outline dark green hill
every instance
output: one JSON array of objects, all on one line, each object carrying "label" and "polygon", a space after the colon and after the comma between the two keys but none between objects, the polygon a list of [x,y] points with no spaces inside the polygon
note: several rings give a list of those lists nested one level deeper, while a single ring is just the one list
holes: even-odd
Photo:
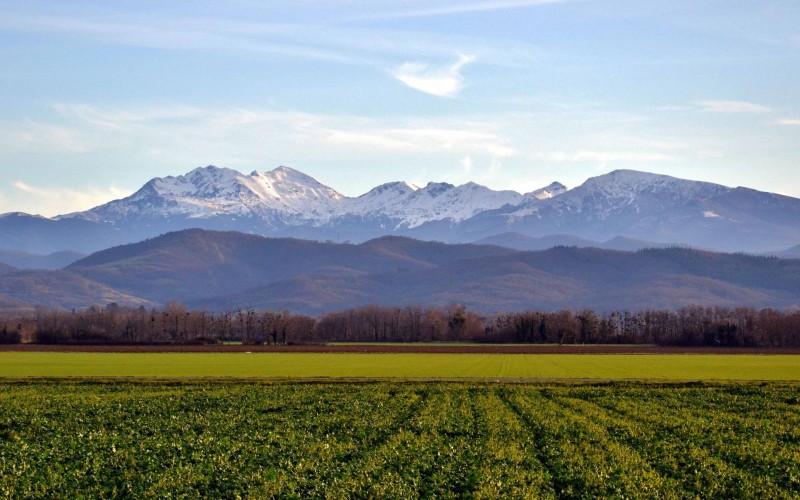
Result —
[{"label": "dark green hill", "polygon": [[304,275],[317,274],[328,276],[380,273],[391,271],[430,270],[447,263],[469,258],[512,254],[511,250],[496,247],[469,245],[450,245],[393,237],[385,237],[358,245],[336,244],[294,239],[275,239],[233,232],[217,232],[201,230],[188,230],[173,233],[132,245],[117,247],[94,254],[71,265],[68,269],[88,278],[129,293],[162,301],[173,299],[185,300],[239,292],[257,286]]},{"label": "dark green hill", "polygon": [[452,245],[387,236],[358,245],[325,243],[291,239],[272,239],[240,233],[186,230],[135,244],[112,248],[86,257],[61,272],[13,272],[0,279],[0,292],[7,300],[66,307],[79,307],[110,302],[138,304],[165,303],[171,299],[214,310],[245,307],[315,313],[374,303],[389,305],[419,304],[430,305],[465,304],[474,310],[497,311],[591,307],[600,310],[675,308],[690,304],[784,308],[800,305],[800,260],[707,252],[683,248],[650,249],[632,253],[594,248],[559,247],[537,252],[518,251],[487,245]]}]

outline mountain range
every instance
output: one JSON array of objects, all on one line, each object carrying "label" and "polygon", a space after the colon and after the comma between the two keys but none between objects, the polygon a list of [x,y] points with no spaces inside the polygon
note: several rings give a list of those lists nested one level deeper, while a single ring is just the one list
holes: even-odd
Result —
[{"label": "mountain range", "polygon": [[271,237],[291,237],[318,241],[361,242],[388,235],[454,243],[478,242],[505,245],[518,249],[539,249],[550,243],[627,249],[679,245],[721,251],[777,254],[800,245],[800,199],[739,187],[735,188],[631,170],[619,170],[592,178],[572,190],[557,182],[532,192],[496,191],[471,182],[460,186],[432,182],[421,188],[405,182],[383,184],[358,197],[347,197],[301,172],[287,167],[246,175],[235,170],[210,166],[195,169],[184,175],[152,179],[131,196],[84,211],[50,218],[20,213],[0,214],[0,249],[43,255],[67,251],[86,254],[184,229],[230,230]]},{"label": "mountain range", "polygon": [[61,270],[22,270],[0,265],[0,309],[29,309],[36,305],[69,309],[114,303],[155,308],[171,300],[214,311],[247,308],[290,311],[312,314],[370,304],[444,306],[457,302],[473,310],[488,313],[531,309],[590,308],[601,311],[626,309],[675,308],[691,304],[788,308],[800,306],[800,260],[718,253],[678,247],[642,250],[636,252],[560,246],[540,251],[520,251],[493,245],[447,244],[386,235],[357,245],[191,229],[172,233],[133,244],[110,248],[87,256]]}]

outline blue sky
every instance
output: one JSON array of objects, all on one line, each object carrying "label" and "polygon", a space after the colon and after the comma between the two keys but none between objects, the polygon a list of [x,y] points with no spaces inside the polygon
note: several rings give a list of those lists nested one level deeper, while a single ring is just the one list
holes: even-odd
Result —
[{"label": "blue sky", "polygon": [[369,1],[95,1],[45,2],[0,1],[0,212],[19,211],[52,215],[85,209],[131,193],[152,177],[181,174],[209,163],[248,172],[287,164],[352,197],[386,181],[480,183],[496,189],[533,190],[556,180],[573,187],[587,178],[623,167],[800,196],[800,4],[795,0],[699,0],[631,1],[627,0]]}]

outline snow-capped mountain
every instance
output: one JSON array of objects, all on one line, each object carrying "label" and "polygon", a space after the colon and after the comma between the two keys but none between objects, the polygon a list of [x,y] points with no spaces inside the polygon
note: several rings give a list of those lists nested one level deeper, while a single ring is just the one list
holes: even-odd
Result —
[{"label": "snow-capped mountain", "polygon": [[204,219],[234,217],[256,218],[272,226],[321,226],[338,220],[356,218],[387,221],[395,228],[413,228],[428,222],[445,220],[458,223],[484,211],[517,204],[527,197],[550,197],[564,188],[557,183],[524,196],[514,191],[497,191],[472,183],[456,186],[446,183],[431,183],[421,188],[405,182],[395,182],[382,185],[357,198],[348,198],[299,171],[283,166],[268,172],[255,171],[247,176],[231,169],[209,166],[195,169],[185,175],[153,179],[128,198],[117,200],[85,212],[63,216],[110,223],[131,219],[135,220],[172,218]]},{"label": "snow-capped mountain", "polygon": [[535,200],[544,200],[552,198],[561,194],[567,191],[567,187],[558,182],[554,182],[545,187],[526,194],[523,197],[524,200],[529,202]]},{"label": "snow-capped mountain", "polygon": [[462,225],[462,231],[474,235],[498,234],[498,228],[534,237],[562,234],[603,241],[619,236],[667,244],[682,244],[729,251],[754,251],[786,248],[789,241],[800,240],[800,200],[744,188],[732,188],[710,183],[686,180],[668,176],[630,170],[618,170],[588,180],[580,186],[549,199],[530,200],[512,209],[485,212]]},{"label": "snow-capped mountain", "polygon": [[287,167],[280,167],[269,172],[253,172],[247,176],[231,169],[210,166],[203,168],[198,168],[185,175],[153,179],[130,197],[114,201],[83,213],[69,215],[97,221],[116,222],[129,218],[140,219],[173,217],[204,218],[233,216],[246,217],[256,217],[270,223],[276,219],[296,224],[309,222],[317,224],[328,221],[335,214],[343,196],[309,176]]},{"label": "snow-capped mountain", "polygon": [[510,218],[521,218],[533,215],[541,219],[547,211],[557,212],[561,216],[580,214],[588,220],[603,220],[626,213],[646,214],[667,209],[672,210],[677,206],[714,197],[727,192],[731,189],[720,185],[680,179],[668,176],[630,170],[618,170],[601,176],[590,178],[582,185],[572,190],[559,193],[564,195],[546,203],[540,203],[544,200],[550,200],[554,197],[541,198],[529,201],[510,214]]},{"label": "snow-capped mountain", "polygon": [[358,242],[385,235],[397,235],[450,242],[473,242],[508,232],[535,238],[554,236],[602,241],[620,237],[662,244],[677,244],[729,251],[776,252],[800,244],[800,199],[631,170],[619,170],[586,180],[582,185],[569,190],[557,181],[534,192],[495,191],[471,182],[460,186],[432,182],[421,188],[405,182],[388,183],[377,187],[358,197],[347,197],[307,175],[287,167],[246,175],[231,169],[210,166],[196,169],[184,175],[152,179],[134,194],[87,211],[49,219],[18,214],[0,217],[0,247],[38,253],[71,250],[88,253],[116,244],[135,242],[171,231],[192,228],[240,231],[268,236]]},{"label": "snow-capped mountain", "polygon": [[348,200],[342,206],[341,215],[383,218],[397,222],[396,228],[402,227],[412,229],[428,222],[448,220],[457,224],[482,212],[510,205],[516,205],[523,199],[523,195],[513,191],[495,191],[471,182],[460,186],[444,183],[430,183],[422,188],[403,182],[397,182],[380,186],[357,198]]}]

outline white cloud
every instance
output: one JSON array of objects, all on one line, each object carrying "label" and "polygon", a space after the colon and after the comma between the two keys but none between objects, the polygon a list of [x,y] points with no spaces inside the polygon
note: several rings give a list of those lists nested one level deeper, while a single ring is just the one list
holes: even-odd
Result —
[{"label": "white cloud", "polygon": [[427,7],[414,10],[404,10],[365,16],[356,19],[362,20],[393,19],[440,16],[447,15],[517,9],[537,6],[570,2],[575,0],[508,0],[506,1],[494,1],[447,3],[440,5],[436,5],[430,6],[436,2],[424,2]]},{"label": "white cloud", "polygon": [[460,162],[464,170],[464,172],[468,174],[472,169],[473,165],[472,159],[468,156],[464,156]]},{"label": "white cloud", "polygon": [[[270,9],[260,8],[249,18],[211,15],[199,7],[197,15],[185,16],[166,11],[155,15],[144,8],[137,12],[121,10],[113,15],[98,9],[41,10],[19,7],[0,15],[0,31],[53,34],[101,44],[129,46],[171,51],[227,52],[261,61],[265,58],[320,61],[350,65],[369,66],[381,71],[401,61],[429,57],[448,57],[458,50],[480,55],[492,64],[501,65],[527,64],[541,56],[541,50],[532,44],[518,40],[490,40],[478,33],[457,34],[420,30],[373,28],[361,26],[346,15],[352,9],[339,9],[331,16],[314,17],[312,8],[305,8],[300,16],[265,15]],[[434,11],[496,10],[493,3],[485,2],[461,6],[436,7]],[[498,8],[510,8],[564,0],[500,2]],[[384,4],[353,6],[366,12],[386,12]]]},{"label": "white cloud", "polygon": [[771,108],[750,102],[740,101],[710,100],[711,101],[699,101],[694,103],[703,111],[717,113],[723,113],[727,114],[736,113],[766,113],[771,111]]},{"label": "white cloud", "polygon": [[641,153],[631,152],[582,150],[575,152],[556,151],[547,153],[535,153],[532,158],[560,163],[571,162],[597,162],[601,163],[618,162],[643,162],[666,161],[675,159],[667,154],[653,153]]},{"label": "white cloud", "polygon": [[[46,123],[0,123],[0,133],[9,132],[0,136],[2,150],[42,154],[81,153],[88,163],[104,163],[107,158],[136,158],[137,163],[154,169],[159,164],[202,166],[209,163],[264,168],[258,162],[266,157],[279,162],[313,163],[342,157],[343,150],[350,159],[378,159],[391,155],[395,162],[437,158],[441,160],[471,156],[509,157],[517,154],[511,139],[502,132],[503,127],[487,119],[375,118],[254,109],[203,108],[181,106],[147,107],[105,107],[63,103],[55,106],[58,116]],[[15,136],[11,132],[23,129]]]},{"label": "white cloud", "polygon": [[37,187],[21,181],[15,181],[12,185],[13,190],[3,198],[0,198],[0,211],[17,211],[48,216],[86,210],[113,199],[117,199],[131,194],[115,187],[100,188],[96,186],[87,186],[81,189],[49,188]]},{"label": "white cloud", "polygon": [[0,124],[0,146],[5,151],[52,151],[71,154],[85,153],[91,149],[89,139],[76,128],[64,125],[58,125],[36,122],[27,120],[20,123],[6,124]]},{"label": "white cloud", "polygon": [[393,72],[394,77],[409,87],[418,91],[440,97],[452,97],[458,94],[462,89],[463,77],[460,72],[462,67],[475,61],[475,57],[461,54],[456,63],[446,66],[432,67],[419,63],[406,63],[402,65]]},{"label": "white cloud", "polygon": [[800,126],[800,119],[780,119],[775,122],[776,124],[786,126]]},{"label": "white cloud", "polygon": [[377,123],[356,128],[328,129],[325,141],[336,146],[361,147],[372,149],[381,149],[393,152],[412,152],[421,153],[442,152],[465,153],[463,152],[482,153],[502,157],[515,155],[515,151],[509,144],[509,140],[502,136],[487,130],[482,130],[469,124],[449,127],[432,127],[421,121],[416,126],[412,124],[402,128],[383,128]]}]

